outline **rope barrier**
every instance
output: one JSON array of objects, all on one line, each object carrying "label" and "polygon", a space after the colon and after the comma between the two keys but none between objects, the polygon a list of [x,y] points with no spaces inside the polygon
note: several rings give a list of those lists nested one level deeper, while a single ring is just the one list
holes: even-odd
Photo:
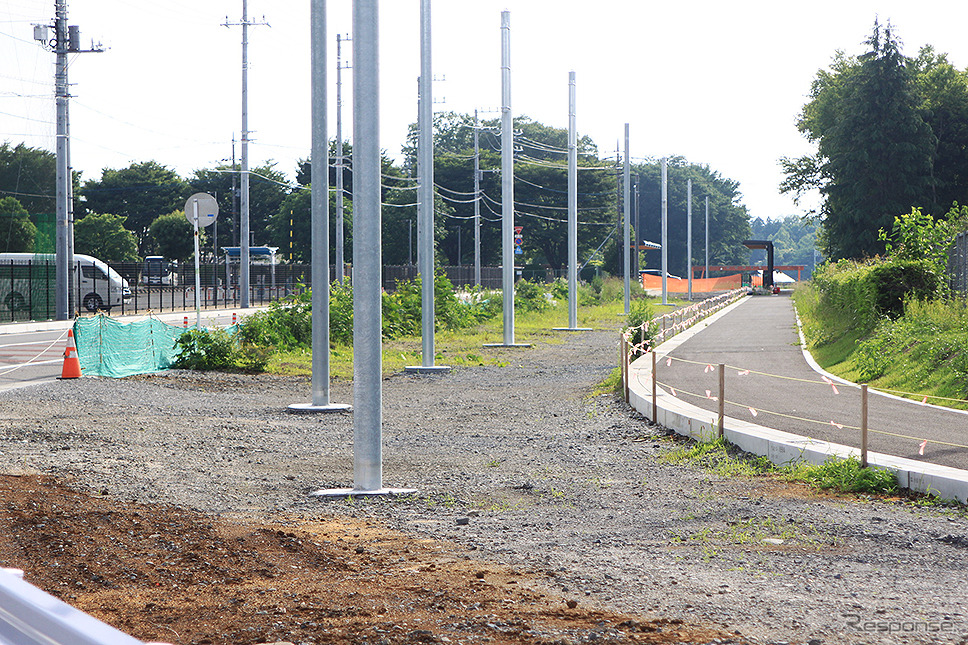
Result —
[{"label": "rope barrier", "polygon": [[65,330],[45,348],[41,352],[24,363],[15,365],[0,372],[0,376],[3,376],[21,368],[26,367],[32,364],[44,354],[48,352],[52,347],[65,338],[67,334],[67,330]]},{"label": "rope barrier", "polygon": [[[846,424],[842,424],[832,420],[826,421],[793,415],[763,408],[758,408],[734,401],[725,400],[724,404],[748,410],[755,416],[762,413],[790,420],[816,424],[823,426],[831,425],[839,429],[861,431],[863,427]],[[968,449],[967,445],[887,431],[868,428],[867,432],[875,434],[920,442],[919,454],[923,455],[926,445],[936,445],[962,449]],[[711,392],[707,391],[706,395],[677,388],[668,383],[656,381],[659,385],[669,390],[671,395],[675,398],[680,398],[680,394],[702,399],[717,401],[717,397],[711,396]],[[798,381],[813,384],[828,385],[829,378],[824,381],[814,381],[787,377],[749,370],[739,370],[745,374],[757,374],[770,377]],[[642,381],[642,369],[634,370],[636,381],[645,388],[651,385]],[[706,363],[681,359],[674,359],[694,365],[702,365],[708,368],[716,369],[716,367]],[[735,366],[726,366],[730,369],[740,369]],[[667,357],[667,362],[671,362],[672,357]],[[848,384],[858,388],[857,384]]]},{"label": "rope barrier", "polygon": [[[658,384],[667,389],[673,397],[679,398],[679,394],[719,402],[722,406],[729,405],[748,410],[754,417],[761,413],[799,422],[833,426],[839,430],[859,431],[919,442],[919,454],[923,455],[927,444],[963,449],[968,449],[968,445],[880,430],[866,428],[866,406],[863,411],[864,425],[860,426],[839,423],[833,420],[823,421],[755,407],[724,399],[721,403],[708,389],[705,395],[685,390],[678,390],[669,384],[657,382],[654,373],[650,383],[644,383],[642,379],[642,369],[631,368],[630,362],[639,355],[649,354],[670,335],[674,335],[690,327],[735,299],[743,290],[739,289],[716,297],[678,309],[647,321],[641,325],[623,330],[622,338],[625,349],[623,376],[627,387],[633,372],[637,383],[647,389]],[[758,371],[722,363],[722,370],[733,369],[740,376],[753,375],[806,384],[829,386],[835,395],[839,395],[838,386],[859,389],[866,393],[866,386],[850,383],[837,383],[822,374],[819,380],[806,379]],[[963,399],[886,389],[873,391],[910,397],[914,400],[922,398],[921,403],[926,404],[929,399],[965,403]],[[714,364],[666,355],[666,365],[670,366],[675,361],[688,365],[703,366],[705,373],[718,369]],[[862,439],[862,449],[866,450],[866,439]],[[662,330],[658,329],[661,320]],[[641,339],[635,342],[634,337]]]}]

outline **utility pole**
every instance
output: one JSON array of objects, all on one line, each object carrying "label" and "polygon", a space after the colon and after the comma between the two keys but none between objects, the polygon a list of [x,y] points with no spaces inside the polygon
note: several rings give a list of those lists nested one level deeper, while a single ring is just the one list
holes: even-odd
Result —
[{"label": "utility pole", "polygon": [[705,199],[705,272],[704,277],[709,278],[709,196],[707,195]]},{"label": "utility pole", "polygon": [[688,298],[691,302],[693,293],[692,255],[692,180],[688,178],[687,183],[687,268]]},{"label": "utility pole", "polygon": [[668,174],[667,172],[668,162],[667,158],[662,158],[661,163],[661,258],[662,284],[662,305],[668,305],[668,299],[667,278],[668,274],[668,201]]},{"label": "utility pole", "polygon": [[[70,138],[69,115],[70,88],[68,80],[68,54],[97,53],[104,51],[100,45],[94,45],[88,50],[81,49],[79,27],[67,24],[67,0],[55,0],[55,16],[53,25],[34,25],[34,39],[39,42],[55,54],[56,148],[56,227],[55,250],[55,312],[57,320],[69,320],[73,309],[71,301],[74,265],[73,254],[73,215],[72,170],[70,156]],[[53,38],[48,38],[53,28]]]},{"label": "utility pole", "polygon": [[624,129],[624,153],[623,176],[623,215],[624,227],[623,244],[624,250],[623,254],[624,276],[624,309],[627,316],[630,312],[630,254],[631,236],[630,209],[631,205],[630,192],[630,148],[629,123],[626,123]]},{"label": "utility pole", "polygon": [[575,71],[570,71],[568,77],[569,81],[568,98],[568,132],[567,191],[568,217],[567,221],[568,269],[567,277],[568,289],[568,312],[569,322],[567,328],[553,328],[562,331],[579,331],[577,317],[578,295],[577,291],[578,273],[577,233],[578,223],[577,200],[577,137],[576,114],[576,75]]},{"label": "utility pole", "polygon": [[474,110],[474,127],[473,131],[474,149],[474,221],[475,225],[474,230],[474,276],[475,286],[481,287],[480,237],[480,201],[481,197],[480,188],[480,177],[481,179],[479,152],[479,132],[478,109]]},{"label": "utility pole", "polygon": [[241,221],[240,242],[240,307],[249,308],[249,249],[250,245],[249,220],[249,168],[248,145],[249,141],[248,116],[248,26],[268,25],[264,18],[261,22],[252,22],[248,20],[247,0],[242,0],[242,17],[240,22],[230,23],[227,17],[223,27],[242,26],[242,105],[241,158],[241,208],[240,217]]},{"label": "utility pole", "polygon": [[485,347],[529,347],[531,344],[516,344],[514,338],[514,291],[515,279],[514,256],[514,216],[513,123],[511,103],[510,32],[510,11],[501,11],[501,36],[502,50],[501,61],[502,83],[501,132],[502,222],[502,265],[503,319],[503,343],[485,344]]},{"label": "utility pole", "polygon": [[337,33],[337,52],[336,111],[337,123],[336,136],[337,140],[336,149],[336,177],[337,209],[335,225],[336,239],[336,250],[335,257],[337,269],[337,279],[339,284],[343,284],[345,267],[344,252],[345,243],[344,236],[344,178],[343,169],[344,163],[342,129],[342,70],[351,68],[350,64],[343,65],[341,59],[341,40],[351,40],[350,36],[342,37]]},{"label": "utility pole", "polygon": [[420,366],[406,366],[405,371],[411,373],[437,373],[449,371],[449,366],[435,366],[435,310],[434,284],[435,280],[434,261],[434,218],[433,97],[432,85],[433,81],[431,58],[432,51],[431,10],[431,0],[420,0],[420,44],[421,74],[419,79],[418,124],[418,180],[417,192],[418,214],[418,272],[421,278],[422,361]]}]

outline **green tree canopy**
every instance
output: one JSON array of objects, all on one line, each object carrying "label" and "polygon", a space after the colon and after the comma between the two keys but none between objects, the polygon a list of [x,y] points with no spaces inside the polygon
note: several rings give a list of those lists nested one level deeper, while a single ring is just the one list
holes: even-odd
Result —
[{"label": "green tree canopy", "polygon": [[[157,217],[151,224],[149,228],[149,233],[151,240],[151,247],[157,254],[169,259],[184,261],[192,257],[194,253],[194,228],[185,217],[184,211],[179,210],[168,214]],[[200,229],[200,246],[205,244],[205,229]]]},{"label": "green tree canopy", "polygon": [[[219,205],[219,246],[235,246],[239,244],[238,235],[241,225],[239,218],[241,187],[241,178],[238,170],[229,165],[220,165],[213,169],[196,170],[190,182],[190,193],[203,192],[215,197]],[[263,245],[269,241],[269,223],[290,191],[290,183],[285,174],[276,169],[276,163],[271,161],[249,170],[249,226],[252,245]],[[183,208],[185,201],[190,195],[186,193],[176,208]]]},{"label": "green tree canopy", "polygon": [[104,213],[91,213],[74,223],[74,249],[76,253],[91,255],[109,263],[139,262],[137,241],[133,233],[125,228],[125,220],[124,216]]},{"label": "green tree canopy", "polygon": [[103,169],[101,180],[89,180],[84,183],[83,190],[88,210],[94,213],[112,213],[124,218],[129,229],[135,233],[139,244],[143,244],[150,225],[157,217],[183,207],[190,194],[190,187],[176,172],[152,160],[133,164],[125,169]]},{"label": "green tree canopy", "polygon": [[[933,175],[936,155],[940,150],[938,138],[925,118],[925,96],[920,96],[910,61],[901,55],[900,47],[890,25],[882,26],[876,21],[871,35],[866,42],[869,50],[854,60],[838,53],[829,71],[821,71],[813,83],[810,100],[803,108],[797,127],[818,146],[817,155],[782,161],[786,178],[780,190],[801,193],[811,188],[818,188],[823,198],[821,246],[829,258],[856,258],[883,252],[883,241],[878,239],[878,229],[890,227],[895,216],[909,211],[911,207],[934,204],[936,179]],[[946,86],[937,61],[926,55],[922,68],[938,77],[921,83],[922,90]]]},{"label": "green tree canopy", "polygon": [[38,228],[30,221],[26,210],[17,199],[8,196],[0,198],[0,247],[6,252],[33,252]]},{"label": "green tree canopy", "polygon": [[[304,189],[293,191],[283,202],[278,211],[269,221],[269,239],[271,244],[279,248],[279,257],[297,262],[306,263],[311,262],[312,246],[311,207],[311,195],[310,186]],[[352,249],[352,203],[347,200],[344,204],[344,260],[351,263]],[[335,193],[330,191],[329,216],[330,263],[335,263],[336,225]]]},{"label": "green tree canopy", "polygon": [[[743,204],[738,182],[724,177],[706,165],[691,164],[681,156],[668,159],[668,256],[670,273],[686,277],[690,261],[687,257],[687,182],[691,178],[693,187],[692,265],[705,264],[705,197],[710,197],[709,224],[709,259],[711,264],[745,264],[749,258],[749,250],[742,243],[751,236],[748,211]],[[635,239],[661,243],[661,159],[647,164],[633,165],[632,174],[639,187],[641,229]],[[644,267],[661,269],[661,251],[646,251]]]}]

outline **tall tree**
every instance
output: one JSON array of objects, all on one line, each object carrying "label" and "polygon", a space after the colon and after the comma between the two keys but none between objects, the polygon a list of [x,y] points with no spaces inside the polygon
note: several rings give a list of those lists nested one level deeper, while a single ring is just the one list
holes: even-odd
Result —
[{"label": "tall tree", "polygon": [[35,240],[37,235],[37,228],[30,220],[26,210],[17,199],[8,196],[0,198],[0,248],[5,252],[33,252]]},{"label": "tall tree", "polygon": [[813,84],[810,101],[803,108],[797,127],[819,147],[815,156],[783,161],[786,178],[780,190],[799,191],[813,187],[819,188],[824,200],[822,211],[823,231],[821,243],[827,255],[834,258],[856,258],[884,251],[876,233],[881,228],[889,228],[895,216],[915,206],[930,203],[932,194],[932,163],[937,140],[923,117],[913,77],[890,25],[882,26],[877,21],[866,43],[868,50],[853,62],[838,53],[829,72],[821,72]]},{"label": "tall tree", "polygon": [[[293,191],[285,198],[276,214],[272,216],[268,225],[269,242],[280,249],[278,257],[300,263],[310,263],[312,254],[311,203],[311,194],[310,185],[302,189]],[[351,263],[352,237],[352,203],[347,200],[344,204],[344,260]],[[336,223],[335,193],[330,191],[329,216],[330,263],[335,263]]]},{"label": "tall tree", "polygon": [[137,244],[134,234],[124,227],[125,220],[123,216],[111,214],[92,213],[75,223],[74,230],[74,245],[76,253],[87,254],[98,258],[109,263],[139,262]]},{"label": "tall tree", "polygon": [[[183,209],[157,217],[149,227],[150,247],[153,252],[166,258],[181,261],[189,260],[194,254],[194,226],[188,222]],[[206,229],[200,228],[200,250],[204,248],[204,240]]]},{"label": "tall tree", "polygon": [[88,211],[101,214],[110,213],[124,218],[125,226],[136,235],[139,245],[144,243],[151,222],[160,215],[167,214],[183,207],[190,194],[188,184],[174,171],[154,161],[147,161],[133,164],[125,169],[103,169],[101,180],[89,180],[84,183],[83,189]]},{"label": "tall tree", "polygon": [[949,62],[945,54],[939,54],[930,46],[924,46],[910,65],[914,74],[915,86],[923,116],[934,134],[936,143],[933,153],[933,172],[932,201],[926,204],[930,212],[939,214],[948,212],[955,202],[963,204],[968,203],[968,72],[958,70]]},{"label": "tall tree", "polygon": [[[710,197],[709,243],[710,264],[745,264],[749,258],[749,251],[743,244],[751,235],[748,213],[737,181],[725,178],[705,165],[690,164],[683,157],[673,157],[668,160],[668,256],[670,273],[686,277],[689,266],[703,264],[705,260],[705,196]],[[633,179],[641,178],[639,187],[642,228],[635,239],[661,243],[661,162],[656,161],[648,164],[632,166]],[[692,258],[687,258],[687,183],[690,178],[693,184],[693,221]],[[661,251],[645,251],[645,267],[661,270]]]}]

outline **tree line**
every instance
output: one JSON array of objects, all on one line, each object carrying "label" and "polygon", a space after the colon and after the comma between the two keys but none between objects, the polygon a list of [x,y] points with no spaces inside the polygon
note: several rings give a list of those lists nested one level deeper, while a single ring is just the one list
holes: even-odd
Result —
[{"label": "tree line", "polygon": [[[86,180],[74,173],[75,252],[95,255],[111,262],[129,262],[154,253],[182,261],[193,254],[191,227],[182,213],[187,196],[200,191],[214,195],[219,204],[217,240],[203,240],[208,255],[217,247],[238,245],[239,169],[229,163],[195,171],[187,179],[155,161],[142,161],[120,169],[105,168],[99,177]],[[476,123],[472,115],[441,111],[434,116],[435,166],[435,235],[438,264],[454,265],[474,263],[475,200],[480,212],[481,263],[485,265],[501,264],[501,196],[499,119]],[[518,262],[562,271],[567,265],[567,132],[520,116],[515,119],[515,224],[523,227],[523,253]],[[749,218],[736,181],[725,178],[711,168],[676,157],[669,161],[668,237],[671,272],[686,272],[686,179],[693,179],[693,263],[700,263],[705,253],[703,201],[710,196],[710,261],[719,264],[745,262],[748,252],[741,242],[750,236]],[[0,227],[0,248],[9,251],[53,252],[53,243],[36,226],[54,211],[55,158],[50,151],[5,143],[0,146]],[[283,261],[309,262],[311,252],[309,160],[298,161],[293,184],[273,161],[250,170],[250,244],[278,246]],[[579,210],[579,262],[622,273],[621,168],[616,159],[603,154],[589,137],[579,140],[578,206]],[[383,155],[383,263],[404,265],[416,258],[416,125],[412,126],[398,163]],[[640,221],[635,240],[660,240],[660,162],[649,158],[631,166],[639,198],[633,205],[633,225]],[[351,143],[343,143],[345,257],[351,262],[353,169]],[[335,240],[337,141],[330,144],[330,240]],[[478,132],[479,194],[474,189],[474,133]],[[658,267],[659,253],[644,255],[641,266]]]},{"label": "tree line", "polygon": [[838,51],[828,69],[820,70],[813,81],[808,101],[803,107],[796,126],[816,147],[815,154],[781,160],[785,177],[780,189],[799,197],[817,189],[821,197],[819,246],[827,257],[858,259],[885,253],[885,240],[878,231],[890,231],[895,218],[917,208],[943,219],[959,204],[968,203],[968,72],[955,68],[943,53],[925,45],[914,58],[904,56],[893,25],[876,22],[861,55],[854,57]]}]

